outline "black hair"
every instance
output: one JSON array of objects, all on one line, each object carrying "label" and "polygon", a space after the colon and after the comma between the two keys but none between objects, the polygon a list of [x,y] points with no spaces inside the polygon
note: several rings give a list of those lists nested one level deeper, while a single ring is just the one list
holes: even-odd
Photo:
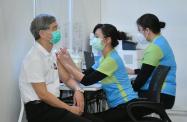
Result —
[{"label": "black hair", "polygon": [[128,34],[122,31],[118,31],[118,40],[132,40],[132,37],[127,35]]},{"label": "black hair", "polygon": [[150,13],[146,14],[145,14],[141,16],[141,17],[137,19],[136,23],[142,27],[143,27],[143,29],[149,28],[152,32],[156,34],[160,33],[162,27],[163,29],[165,26],[165,22],[158,21],[160,20],[153,14],[148,14]]},{"label": "black hair", "polygon": [[95,35],[96,30],[102,27],[104,25],[102,24],[98,24],[94,27],[93,32]]},{"label": "black hair", "polygon": [[111,44],[113,48],[117,46],[119,44],[118,40],[127,40],[131,38],[130,36],[129,38],[125,32],[121,32],[117,30],[117,29],[114,25],[110,24],[98,24],[94,27],[93,31],[94,35],[97,29],[101,29],[102,32],[105,38],[107,37],[111,37],[112,42],[111,43]]},{"label": "black hair", "polygon": [[37,16],[36,16],[33,21],[32,21],[30,26],[30,30],[36,41],[37,40],[40,38],[39,32],[40,30],[44,30],[49,29],[49,25],[56,21],[55,17],[47,14],[41,14]]}]

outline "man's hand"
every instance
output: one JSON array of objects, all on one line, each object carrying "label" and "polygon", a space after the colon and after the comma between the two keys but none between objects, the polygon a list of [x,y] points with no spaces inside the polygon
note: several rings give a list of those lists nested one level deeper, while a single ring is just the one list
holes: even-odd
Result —
[{"label": "man's hand", "polygon": [[80,107],[76,106],[70,106],[68,110],[69,111],[75,114],[80,116],[80,114],[81,116],[83,112],[81,111]]},{"label": "man's hand", "polygon": [[73,96],[74,104],[75,105],[77,106],[80,107],[81,112],[84,112],[84,97],[83,93],[77,90],[75,90],[74,97]]},{"label": "man's hand", "polygon": [[125,67],[127,71],[128,74],[130,75],[134,75],[135,74],[134,70],[128,67]]}]

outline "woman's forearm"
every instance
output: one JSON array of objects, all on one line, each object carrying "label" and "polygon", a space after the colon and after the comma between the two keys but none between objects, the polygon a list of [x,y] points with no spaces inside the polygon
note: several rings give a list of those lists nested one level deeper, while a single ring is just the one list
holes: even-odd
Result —
[{"label": "woman's forearm", "polygon": [[78,80],[76,81],[81,81],[84,76],[84,74],[79,70],[73,66],[69,64],[64,64],[64,66],[68,72],[72,75],[73,75],[74,79]]}]

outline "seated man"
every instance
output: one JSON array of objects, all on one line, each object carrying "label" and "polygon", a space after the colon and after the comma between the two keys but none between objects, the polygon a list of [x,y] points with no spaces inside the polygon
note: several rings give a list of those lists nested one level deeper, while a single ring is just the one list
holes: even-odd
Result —
[{"label": "seated man", "polygon": [[[53,45],[60,41],[61,36],[59,31],[57,31],[58,25],[54,16],[43,14],[38,16],[31,22],[30,30],[35,39],[35,43],[25,58],[22,65],[20,77],[19,81],[21,96],[23,100],[25,105],[26,115],[29,122],[90,122],[90,120],[81,116],[83,112],[84,108],[84,100],[83,95],[79,86],[78,83],[73,80],[66,71],[61,64],[56,61],[55,57],[51,52]],[[64,82],[75,91],[74,98],[76,105],[70,106],[59,99],[59,80],[65,81]],[[89,116],[91,120],[100,121]]]}]

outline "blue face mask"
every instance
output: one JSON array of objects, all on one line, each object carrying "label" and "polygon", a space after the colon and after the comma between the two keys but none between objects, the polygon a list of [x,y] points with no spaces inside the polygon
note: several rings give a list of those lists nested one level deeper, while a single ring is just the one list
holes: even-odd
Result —
[{"label": "blue face mask", "polygon": [[104,46],[100,38],[98,38],[94,37],[91,41],[90,44],[93,48],[99,51],[102,51],[104,48]]},{"label": "blue face mask", "polygon": [[60,31],[56,31],[52,32],[52,37],[51,42],[52,44],[56,44],[60,41],[61,37],[61,35]]}]

